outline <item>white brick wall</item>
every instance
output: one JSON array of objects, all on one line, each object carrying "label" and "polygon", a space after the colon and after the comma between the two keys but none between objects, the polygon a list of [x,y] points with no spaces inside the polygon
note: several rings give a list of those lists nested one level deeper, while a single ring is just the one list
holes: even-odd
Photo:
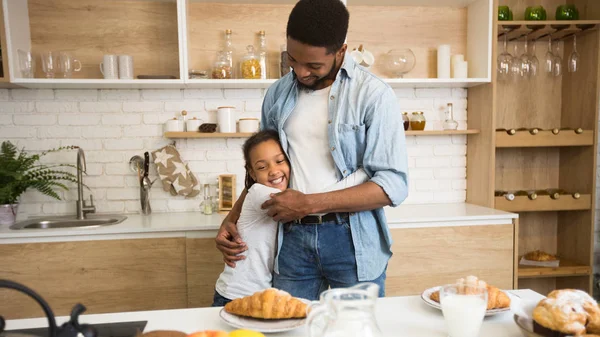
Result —
[{"label": "white brick wall", "polygon": [[[59,146],[80,145],[86,152],[88,175],[83,178],[94,195],[98,212],[139,212],[139,187],[135,174],[129,171],[128,162],[131,156],[154,150],[171,142],[162,137],[162,124],[185,108],[189,113],[189,117],[196,117],[208,122],[216,122],[216,108],[221,105],[236,105],[240,117],[259,117],[264,93],[262,89],[241,90],[237,89],[149,90],[50,90],[0,89],[0,140],[9,139],[30,150],[39,151]],[[406,203],[461,202],[465,200],[466,180],[466,136],[408,136],[407,140],[409,157],[410,193]],[[183,160],[187,161],[201,183],[215,184],[219,173],[237,173],[238,193],[242,190],[244,178],[244,164],[241,149],[244,139],[183,139],[176,142]],[[403,112],[423,111],[428,121],[426,129],[441,128],[446,103],[454,103],[455,118],[459,120],[462,127],[466,127],[467,92],[463,89],[403,89],[395,90]],[[73,213],[77,192],[73,189],[61,194],[65,201],[57,201],[41,196],[36,192],[27,192],[23,197],[19,212],[33,215],[46,214]],[[154,212],[199,210],[202,196],[189,200],[182,197],[173,197],[157,182],[152,190],[151,203]],[[48,163],[64,163],[75,164],[76,151],[50,154],[44,161]],[[151,166],[151,179],[157,178],[155,168]]]}]

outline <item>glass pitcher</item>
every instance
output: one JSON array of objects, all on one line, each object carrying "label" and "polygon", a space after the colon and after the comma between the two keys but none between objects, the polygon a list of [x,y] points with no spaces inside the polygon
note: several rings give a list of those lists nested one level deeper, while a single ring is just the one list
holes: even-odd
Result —
[{"label": "glass pitcher", "polygon": [[362,283],[350,288],[337,288],[326,291],[321,294],[319,302],[310,306],[310,310],[307,321],[307,325],[309,332],[309,337],[381,337],[382,335],[375,318],[375,304],[378,297],[379,290],[379,286],[373,283]]}]

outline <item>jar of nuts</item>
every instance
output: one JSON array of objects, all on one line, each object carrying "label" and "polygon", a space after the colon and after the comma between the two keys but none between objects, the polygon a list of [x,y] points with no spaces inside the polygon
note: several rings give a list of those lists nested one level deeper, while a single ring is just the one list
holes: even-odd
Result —
[{"label": "jar of nuts", "polygon": [[241,74],[243,79],[261,79],[261,67],[259,59],[254,52],[254,47],[251,45],[247,45],[247,53],[242,59],[240,63],[241,67]]},{"label": "jar of nuts", "polygon": [[217,54],[217,59],[213,66],[212,71],[212,79],[232,79],[232,68],[227,58],[227,54],[220,50]]}]

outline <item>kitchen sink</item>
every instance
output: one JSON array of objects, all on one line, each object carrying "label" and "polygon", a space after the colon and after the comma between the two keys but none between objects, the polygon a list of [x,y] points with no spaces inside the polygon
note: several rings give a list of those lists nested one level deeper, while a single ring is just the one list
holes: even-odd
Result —
[{"label": "kitchen sink", "polygon": [[127,216],[117,215],[88,214],[85,219],[76,219],[75,216],[62,216],[33,218],[18,222],[11,226],[10,228],[15,230],[30,229],[42,229],[65,228],[95,228],[103,226],[112,225],[120,223],[127,219]]}]

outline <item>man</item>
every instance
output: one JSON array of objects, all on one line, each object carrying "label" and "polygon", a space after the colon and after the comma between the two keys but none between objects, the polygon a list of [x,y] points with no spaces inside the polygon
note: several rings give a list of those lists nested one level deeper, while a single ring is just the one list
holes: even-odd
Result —
[{"label": "man", "polygon": [[[349,14],[344,4],[337,0],[300,0],[289,15],[287,30],[287,50],[293,71],[279,80],[267,91],[262,108],[261,128],[278,130],[283,148],[289,158],[292,170],[290,189],[274,196],[262,205],[279,224],[278,256],[276,260],[273,286],[289,292],[295,296],[313,300],[318,299],[320,293],[330,287],[348,287],[366,280],[380,285],[380,296],[384,296],[387,263],[391,255],[391,238],[382,206],[398,206],[407,196],[407,159],[402,118],[395,94],[389,86],[353,61],[346,53],[347,47],[345,43],[349,20]],[[231,266],[244,257],[236,255],[247,249],[238,234],[235,226],[245,195],[244,191],[234,208],[223,222],[216,238],[217,247],[223,253],[225,262]],[[350,188],[326,193],[318,192],[362,168],[370,178],[367,182]]]}]

